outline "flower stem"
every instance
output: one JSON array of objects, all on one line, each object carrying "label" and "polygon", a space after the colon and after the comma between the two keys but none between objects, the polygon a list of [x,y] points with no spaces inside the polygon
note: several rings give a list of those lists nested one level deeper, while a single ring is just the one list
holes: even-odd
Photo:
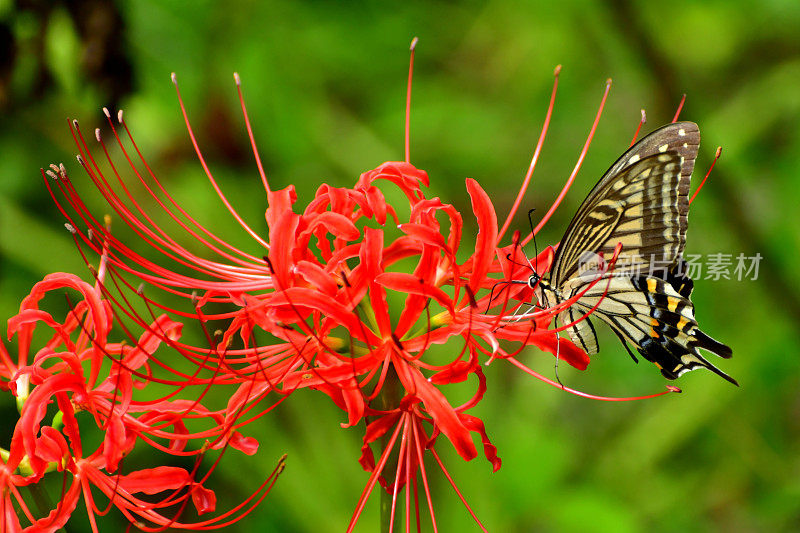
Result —
[{"label": "flower stem", "polygon": [[[378,409],[386,411],[395,409],[399,406],[402,388],[397,374],[392,365],[390,365],[380,393],[377,398],[378,402]],[[393,494],[385,490],[379,490],[381,495],[380,506],[380,531],[383,533],[388,533],[393,512],[392,506]],[[384,472],[390,472],[396,469],[396,462],[394,458],[390,457],[384,468]],[[385,449],[389,444],[391,437],[387,432],[380,440],[381,449]]]},{"label": "flower stem", "polygon": [[53,507],[53,506],[48,495],[38,483],[31,483],[28,487],[38,510],[41,515],[46,516]]}]

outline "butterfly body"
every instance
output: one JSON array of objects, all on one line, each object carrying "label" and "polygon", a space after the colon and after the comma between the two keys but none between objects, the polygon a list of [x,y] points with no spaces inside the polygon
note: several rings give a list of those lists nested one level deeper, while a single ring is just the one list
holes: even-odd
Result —
[{"label": "butterfly body", "polygon": [[[529,281],[541,305],[547,308],[559,306],[558,321],[574,343],[590,354],[598,353],[598,344],[591,318],[598,318],[610,326],[627,348],[627,343],[634,345],[642,356],[655,364],[666,378],[673,379],[695,368],[706,368],[737,385],[735,380],[702,357],[697,349],[704,349],[724,358],[731,357],[731,349],[701,331],[694,316],[694,306],[690,299],[694,283],[686,274],[682,257],[688,223],[689,181],[699,145],[699,128],[692,122],[681,122],[665,126],[648,135],[619,158],[593,189],[576,213],[555,253],[550,271],[542,277],[534,274]],[[613,257],[613,268],[607,268]]]}]

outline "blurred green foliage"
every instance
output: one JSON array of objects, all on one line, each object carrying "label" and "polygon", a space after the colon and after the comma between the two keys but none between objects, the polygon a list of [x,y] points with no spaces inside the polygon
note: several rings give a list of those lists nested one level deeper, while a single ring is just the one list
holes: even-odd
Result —
[{"label": "blurred green foliage", "polygon": [[[446,444],[440,447],[455,480],[489,531],[787,531],[800,529],[800,354],[798,350],[800,243],[800,46],[800,3],[787,0],[635,3],[630,0],[526,3],[507,0],[429,3],[242,1],[230,3],[145,0],[113,3],[87,1],[0,3],[0,317],[11,317],[32,285],[50,271],[68,270],[90,278],[42,182],[38,168],[63,160],[94,213],[108,212],[79,171],[65,117],[79,118],[86,133],[103,124],[102,106],[121,107],[149,163],[183,206],[234,244],[259,253],[223,211],[190,147],[169,76],[175,70],[203,150],[226,194],[253,227],[262,228],[265,202],[247,143],[231,73],[239,71],[259,147],[274,188],[295,184],[303,204],[322,181],[343,187],[383,161],[402,159],[407,44],[419,36],[412,108],[412,162],[431,173],[431,193],[469,212],[464,179],[473,176],[491,194],[502,221],[524,175],[544,116],[555,64],[564,65],[552,125],[525,207],[548,208],[575,163],[609,75],[615,83],[595,140],[567,201],[541,234],[539,244],[556,242],[578,204],[608,165],[628,146],[643,106],[648,112],[648,130],[670,120],[683,92],[689,96],[681,117],[698,122],[704,135],[697,175],[707,169],[718,144],[724,153],[693,209],[687,252],[763,255],[758,281],[698,281],[694,298],[703,329],[733,347],[735,358],[720,365],[743,385],[737,389],[708,373],[694,372],[679,381],[684,393],[648,401],[616,404],[578,399],[532,380],[499,361],[486,368],[491,388],[475,414],[483,418],[505,464],[496,475],[482,458],[466,464]],[[357,464],[362,428],[340,429],[345,416],[324,397],[305,390],[248,430],[262,443],[256,458],[229,452],[216,476],[221,508],[246,496],[272,469],[281,453],[289,453],[287,468],[270,497],[233,531],[343,531],[368,477]],[[663,380],[647,362],[636,367],[612,336],[604,333],[599,354],[585,373],[561,367],[560,378],[572,387],[609,396],[649,393],[663,388]],[[441,532],[475,528],[446,480],[434,474],[433,497]],[[552,377],[553,357],[532,351],[524,360]],[[374,497],[358,530],[374,531],[378,512]],[[78,511],[70,532],[88,530]],[[116,518],[106,517],[104,530],[120,527]],[[468,220],[467,244],[475,230],[475,220]],[[520,215],[514,227],[524,230],[528,223]],[[13,404],[1,407],[13,419]]]}]

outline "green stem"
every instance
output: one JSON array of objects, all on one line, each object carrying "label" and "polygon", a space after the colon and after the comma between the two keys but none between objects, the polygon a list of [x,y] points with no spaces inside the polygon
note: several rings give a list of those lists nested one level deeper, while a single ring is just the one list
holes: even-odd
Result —
[{"label": "green stem", "polygon": [[[377,398],[378,402],[378,409],[383,410],[390,410],[398,408],[401,399],[402,389],[399,379],[392,365],[390,365],[381,391]],[[380,505],[380,531],[383,533],[388,533],[390,523],[392,516],[392,503],[393,495],[379,487],[381,496]],[[396,471],[396,459],[392,458],[391,454],[383,469],[384,472]],[[379,439],[382,450],[385,450],[389,443],[391,435],[388,432]]]},{"label": "green stem", "polygon": [[28,487],[38,510],[40,515],[45,516],[49,513],[53,506],[48,495],[38,483],[31,483]]}]

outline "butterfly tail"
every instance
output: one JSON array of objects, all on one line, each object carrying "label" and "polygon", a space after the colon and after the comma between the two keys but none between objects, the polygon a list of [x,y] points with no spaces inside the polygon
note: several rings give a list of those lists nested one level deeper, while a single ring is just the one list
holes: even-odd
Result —
[{"label": "butterfly tail", "polygon": [[670,372],[665,369],[661,370],[662,375],[668,379],[674,379],[686,372],[702,367],[716,374],[734,385],[739,386],[739,383],[733,378],[722,371],[696,352],[684,355],[681,359],[683,363],[676,372]]},{"label": "butterfly tail", "polygon": [[664,334],[653,338],[648,338],[643,341],[639,350],[646,359],[653,362],[660,368],[662,375],[668,379],[675,379],[687,372],[700,368],[704,368],[714,373],[733,384],[739,386],[738,382],[715,366],[698,353],[699,347],[727,359],[731,356],[731,348],[713,339],[695,327],[688,342],[686,336],[677,335],[677,331],[669,326],[662,326]]},{"label": "butterfly tail", "polygon": [[727,359],[731,358],[732,354],[732,351],[730,347],[717,341],[698,329],[693,333],[696,340],[694,344],[698,347],[713,353],[718,356]]}]

